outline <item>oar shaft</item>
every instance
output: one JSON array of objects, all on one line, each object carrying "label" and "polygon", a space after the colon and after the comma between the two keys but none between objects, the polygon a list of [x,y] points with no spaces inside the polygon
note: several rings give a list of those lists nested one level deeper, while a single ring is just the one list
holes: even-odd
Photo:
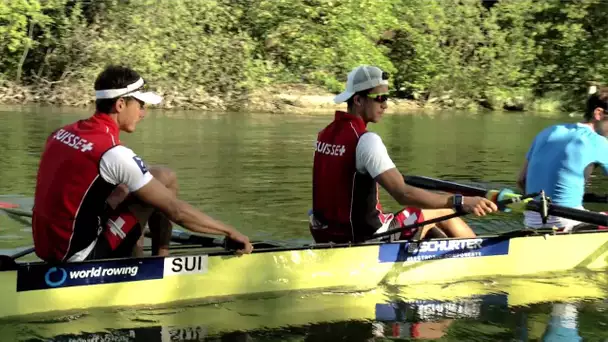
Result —
[{"label": "oar shaft", "polygon": [[[608,215],[606,215],[594,212],[583,210],[566,207],[553,204],[548,204],[548,214],[552,216],[556,216],[595,225],[604,226],[608,226]],[[538,212],[542,211],[542,203],[538,201],[527,202],[526,209],[531,211]]]},{"label": "oar shaft", "polygon": [[0,209],[8,214],[11,214],[16,216],[27,217],[32,217],[32,213],[29,211],[22,210],[18,209],[8,208],[0,208]]},{"label": "oar shaft", "polygon": [[33,248],[32,246],[10,256],[12,259],[16,259],[29,254],[33,253],[35,250],[34,246]]},{"label": "oar shaft", "polygon": [[457,217],[466,215],[466,212],[456,212],[451,214],[439,217],[425,221],[408,225],[404,227],[395,228],[381,233],[377,233],[372,235],[370,239],[374,239],[394,234],[399,233],[405,230],[409,230],[421,227],[427,225],[447,220]]},{"label": "oar shaft", "polygon": [[608,203],[608,195],[599,195],[592,193],[586,193],[583,198],[583,202],[588,203]]},{"label": "oar shaft", "polygon": [[[487,190],[479,187],[465,185],[433,178],[421,176],[404,176],[404,179],[407,184],[417,187],[429,190],[443,191],[453,193],[458,193],[467,196],[478,196],[485,197],[487,193]],[[583,202],[588,203],[608,203],[608,195],[600,195],[592,193],[585,193],[584,195]]]},{"label": "oar shaft", "polygon": [[486,197],[487,190],[482,188],[464,185],[456,183],[432,178],[428,177],[418,176],[404,176],[404,179],[407,184],[417,187],[429,190],[443,191],[453,193],[457,193],[461,194],[465,196],[477,196]]}]

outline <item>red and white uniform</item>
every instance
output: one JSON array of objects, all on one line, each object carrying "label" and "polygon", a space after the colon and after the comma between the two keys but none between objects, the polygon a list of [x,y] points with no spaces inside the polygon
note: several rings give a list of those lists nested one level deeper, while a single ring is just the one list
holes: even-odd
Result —
[{"label": "red and white uniform", "polygon": [[126,184],[131,192],[138,190],[149,182],[153,177],[142,160],[131,150],[119,143],[119,129],[115,121],[107,114],[97,113],[91,117],[68,125],[52,133],[47,140],[40,162],[37,178],[32,221],[33,235],[36,253],[42,259],[48,261],[80,261],[86,259],[94,248],[100,237],[105,238],[112,249],[116,248],[128,232],[136,223],[134,215],[113,216],[106,204],[106,199],[118,184]]},{"label": "red and white uniform", "polygon": [[388,153],[381,139],[377,134],[367,131],[365,122],[360,118],[338,110],[335,115],[335,120],[318,134],[314,156],[313,177],[313,207],[311,221],[311,232],[316,242],[359,242],[369,239],[375,232],[381,232],[394,227],[399,227],[422,220],[421,210],[409,208],[395,215],[383,212],[378,197],[378,185],[374,178],[395,166]]}]

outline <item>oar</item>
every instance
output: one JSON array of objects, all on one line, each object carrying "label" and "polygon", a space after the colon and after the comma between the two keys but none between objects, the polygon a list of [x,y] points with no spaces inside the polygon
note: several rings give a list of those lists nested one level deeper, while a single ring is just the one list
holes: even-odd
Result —
[{"label": "oar", "polygon": [[[196,245],[202,247],[222,247],[228,250],[234,250],[241,249],[244,247],[241,243],[228,238],[216,238],[192,234],[173,230],[172,232],[171,241],[182,244]],[[19,209],[15,209],[19,205],[11,205],[9,206],[1,205],[0,210],[4,211],[9,214],[22,217],[32,217],[31,211],[28,211]],[[20,253],[25,253],[23,254],[18,253],[17,258],[32,253],[35,247],[31,247]],[[146,231],[144,236],[151,238],[150,232]],[[255,243],[251,242],[255,245],[261,243],[259,242]]]},{"label": "oar", "polygon": [[[414,186],[431,190],[445,191],[452,193],[459,193],[466,196],[479,196],[494,199],[501,193],[497,190],[489,190],[479,187],[469,186],[428,177],[412,176],[404,176],[406,183]],[[530,201],[526,203],[525,209],[543,214],[544,212],[548,215],[558,216],[573,220],[601,226],[608,226],[608,216],[606,215],[589,211],[565,207],[549,203],[545,205],[539,201]]]},{"label": "oar", "polygon": [[[459,211],[454,213],[432,219],[425,221],[389,230],[385,232],[375,234],[369,239],[376,239],[382,237],[387,236],[404,231],[413,229],[421,227],[426,225],[448,220],[452,218],[463,216],[469,214],[469,213],[463,211]],[[528,201],[532,198],[541,194],[537,193],[535,194],[531,194],[524,196],[507,198],[496,202],[497,208],[503,208],[503,210],[509,206],[515,203],[524,203]]]},{"label": "oar", "polygon": [[[490,190],[478,187],[460,184],[448,181],[422,176],[404,176],[405,182],[410,185],[429,190],[445,191],[452,193],[459,193],[466,196],[478,196],[487,197]],[[587,203],[608,203],[608,195],[600,195],[592,193],[585,193],[584,196],[583,201]],[[495,189],[493,194],[497,193]]]}]

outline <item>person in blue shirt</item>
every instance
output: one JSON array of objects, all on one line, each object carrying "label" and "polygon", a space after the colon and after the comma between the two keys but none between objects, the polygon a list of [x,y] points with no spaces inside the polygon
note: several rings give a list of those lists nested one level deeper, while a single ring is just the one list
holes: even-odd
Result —
[{"label": "person in blue shirt", "polygon": [[[603,168],[604,174],[608,174],[608,141],[606,137],[608,133],[608,88],[601,88],[588,98],[583,122],[559,124],[548,127],[541,131],[534,139],[526,155],[526,159],[518,176],[517,185],[528,194],[544,190],[554,204],[583,210],[583,198],[585,190],[585,182],[596,166]],[[556,227],[565,231],[570,231],[582,223],[560,217],[549,216],[547,224],[543,225],[540,215],[536,212],[526,211],[524,215],[524,224],[531,228],[547,228]]]}]

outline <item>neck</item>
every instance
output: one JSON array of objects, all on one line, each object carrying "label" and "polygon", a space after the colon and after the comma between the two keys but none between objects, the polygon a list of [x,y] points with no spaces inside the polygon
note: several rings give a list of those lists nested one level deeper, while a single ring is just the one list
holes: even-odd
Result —
[{"label": "neck", "polygon": [[105,114],[110,118],[118,125],[116,126],[119,126],[118,121],[118,113],[108,113],[110,114]]},{"label": "neck", "polygon": [[363,120],[366,125],[368,123],[363,116],[354,109],[352,108],[348,108],[347,111],[348,114],[359,117]]},{"label": "neck", "polygon": [[105,113],[97,111],[95,114],[97,115],[101,115],[105,116],[115,122],[117,127],[120,127],[118,120],[118,113],[114,112],[115,113]]},{"label": "neck", "polygon": [[584,121],[586,122],[580,122],[581,125],[584,125],[589,127],[594,128],[594,123],[589,121]]}]

